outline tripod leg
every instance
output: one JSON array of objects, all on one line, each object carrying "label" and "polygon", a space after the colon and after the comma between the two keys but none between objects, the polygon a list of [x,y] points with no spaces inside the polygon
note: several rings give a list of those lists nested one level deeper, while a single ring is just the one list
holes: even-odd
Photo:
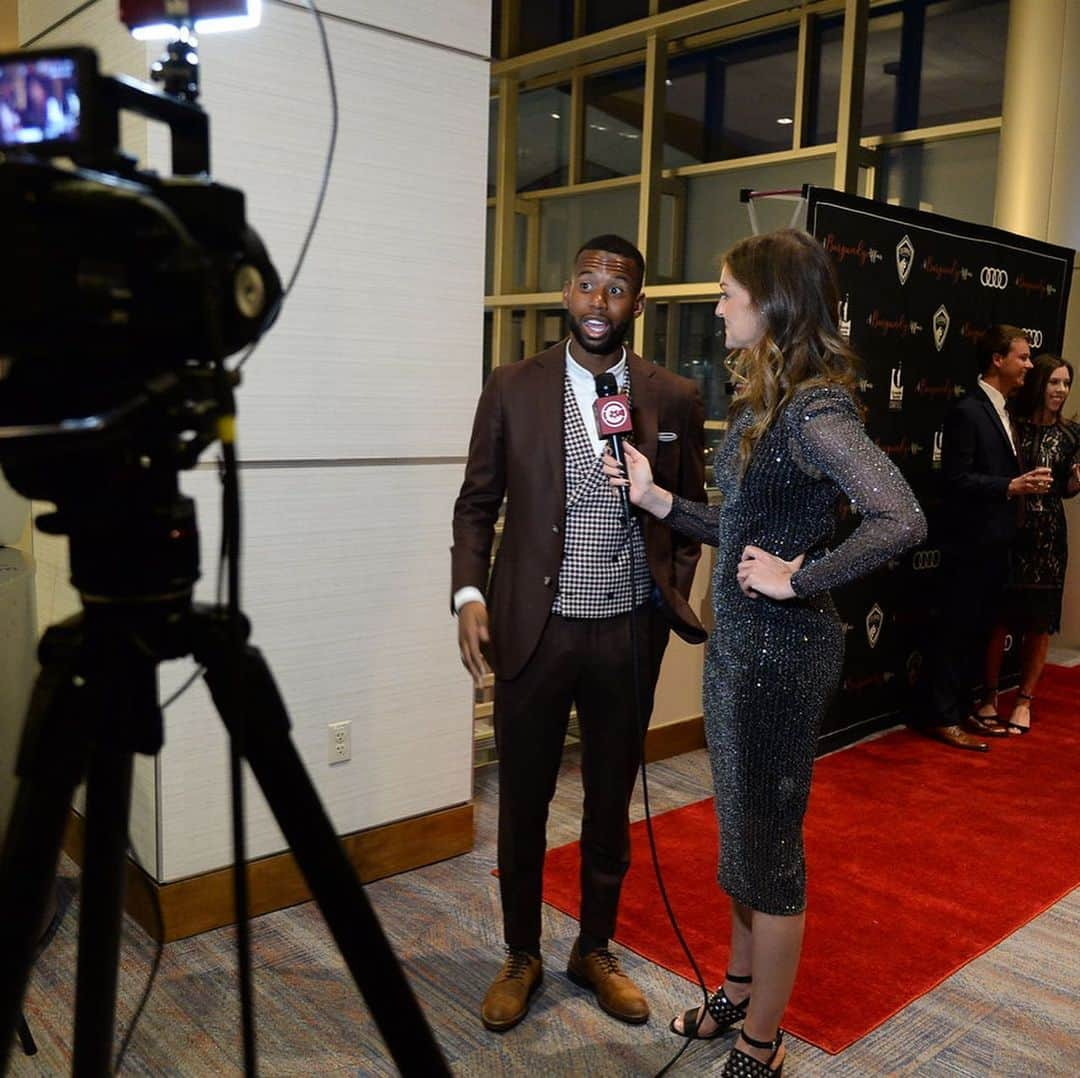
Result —
[{"label": "tripod leg", "polygon": [[128,825],[133,763],[132,753],[110,745],[97,745],[91,757],[87,784],[86,835],[77,968],[73,1073],[94,1075],[111,1073],[120,934],[122,925]]},{"label": "tripod leg", "polygon": [[80,683],[73,664],[52,659],[53,644],[61,651],[69,639],[77,638],[77,632],[61,627],[48,631],[39,650],[44,665],[35,685],[19,753],[19,789],[0,858],[0,1023],[0,1074],[5,1072],[9,1054],[21,1017],[21,1005],[40,929],[54,879],[72,796],[84,770],[89,745],[79,714]]},{"label": "tripod leg", "polygon": [[[289,735],[289,720],[270,671],[258,650],[252,647],[232,648],[218,637],[210,655],[196,650],[196,658],[207,666],[206,678],[218,710],[231,733],[236,729],[250,766],[320,908],[341,953],[398,1068],[405,1075],[450,1075],[433,1035],[332,826]],[[249,722],[249,716],[257,716],[258,725]]]}]

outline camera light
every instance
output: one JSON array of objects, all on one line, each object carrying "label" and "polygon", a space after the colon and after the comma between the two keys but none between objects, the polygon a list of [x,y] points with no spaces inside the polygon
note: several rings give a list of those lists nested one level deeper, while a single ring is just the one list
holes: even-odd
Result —
[{"label": "camera light", "polygon": [[[180,37],[180,22],[194,22],[194,32],[199,35],[250,29],[260,24],[262,12],[262,0],[163,0],[122,0],[121,17],[128,26],[133,37],[141,41],[172,41]],[[162,19],[176,19],[172,23]]]}]

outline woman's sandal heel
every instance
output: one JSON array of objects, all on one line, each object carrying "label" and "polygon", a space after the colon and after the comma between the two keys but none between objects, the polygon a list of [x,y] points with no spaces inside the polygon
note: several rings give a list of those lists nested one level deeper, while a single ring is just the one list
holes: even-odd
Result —
[{"label": "woman's sandal heel", "polygon": [[[704,1018],[700,1013],[700,1006],[689,1009],[681,1015],[682,1029],[678,1029],[676,1025],[678,1018],[672,1020],[669,1027],[674,1032],[688,1039],[711,1040],[725,1033],[734,1025],[744,1019],[749,1001],[749,997],[737,1004],[730,1002],[722,985],[707,999],[706,1010],[716,1024],[716,1028],[708,1034],[700,1034],[698,1030]],[[735,983],[751,983],[752,977],[726,974],[724,979]]]},{"label": "woman's sandal heel", "polygon": [[778,1028],[774,1041],[763,1041],[749,1036],[744,1030],[739,1034],[746,1043],[758,1049],[772,1049],[772,1054],[767,1062],[763,1062],[737,1048],[732,1048],[722,1072],[721,1078],[781,1078],[783,1069],[784,1061],[774,1070],[771,1065],[780,1049],[783,1038],[783,1031]]},{"label": "woman's sandal heel", "polygon": [[1018,701],[1024,701],[1028,703],[1029,725],[1024,725],[1013,722],[1011,718],[1004,724],[1009,735],[1014,736],[1018,736],[1026,734],[1030,732],[1030,720],[1031,710],[1030,705],[1034,698],[1033,696],[1022,692],[1018,692],[1017,697]]}]

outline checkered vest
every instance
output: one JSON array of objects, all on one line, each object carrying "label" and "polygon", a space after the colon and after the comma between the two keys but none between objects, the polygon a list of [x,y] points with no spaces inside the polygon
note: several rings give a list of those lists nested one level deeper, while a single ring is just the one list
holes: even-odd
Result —
[{"label": "checkered vest", "polygon": [[[633,514],[631,518],[631,537],[628,543],[619,498],[605,476],[584,423],[569,377],[564,378],[564,443],[566,502],[563,561],[552,611],[564,617],[579,618],[603,618],[625,613],[646,601],[651,594],[653,583],[646,559],[640,520]],[[635,575],[633,596],[629,572],[631,549],[634,557]]]}]

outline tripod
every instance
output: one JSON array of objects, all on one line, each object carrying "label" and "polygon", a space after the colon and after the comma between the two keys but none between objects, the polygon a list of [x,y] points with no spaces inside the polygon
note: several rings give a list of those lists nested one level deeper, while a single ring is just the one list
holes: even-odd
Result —
[{"label": "tripod", "polygon": [[[84,612],[48,630],[39,647],[41,670],[33,691],[18,762],[19,788],[0,863],[0,1073],[5,1067],[20,1020],[20,1006],[33,959],[34,937],[53,882],[69,808],[77,784],[86,776],[86,834],[76,984],[73,1074],[110,1074],[131,785],[134,753],[157,754],[163,742],[163,721],[157,698],[157,664],[190,654],[202,666],[218,713],[251,768],[399,1070],[406,1075],[444,1075],[449,1073],[431,1032],[323,808],[289,735],[290,722],[270,671],[259,651],[247,642],[248,624],[228,617],[221,609],[192,603],[190,586],[198,576],[193,503],[177,494],[175,472],[165,495],[151,507],[135,506],[140,529],[122,527],[132,516],[129,488],[116,497],[124,506],[119,524],[104,510],[105,527],[62,520],[51,529],[71,533],[72,578],[83,594]],[[129,574],[148,571],[160,590],[133,593]],[[92,579],[104,583],[129,585],[98,590],[84,586]]]}]

